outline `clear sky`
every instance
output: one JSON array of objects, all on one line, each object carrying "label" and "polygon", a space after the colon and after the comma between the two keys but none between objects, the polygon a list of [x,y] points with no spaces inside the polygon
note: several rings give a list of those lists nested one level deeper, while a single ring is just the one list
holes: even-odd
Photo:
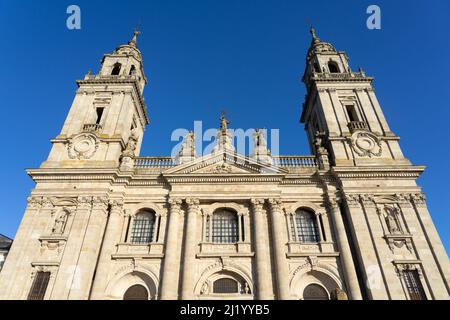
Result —
[{"label": "clear sky", "polygon": [[[449,154],[450,78],[450,1],[281,1],[221,0],[169,1],[37,1],[1,0],[0,5],[0,49],[2,61],[0,83],[0,102],[3,120],[0,129],[3,145],[0,161],[3,171],[0,187],[0,233],[13,237],[21,220],[33,182],[25,173],[25,168],[37,168],[46,158],[51,146],[49,140],[58,134],[72,102],[76,88],[75,80],[83,77],[89,69],[97,73],[103,54],[128,41],[139,20],[142,34],[138,42],[144,57],[144,65],[149,81],[144,93],[148,106],[151,123],[146,132],[141,155],[169,155],[175,143],[170,141],[171,132],[177,128],[192,128],[194,120],[202,120],[205,128],[217,127],[220,110],[226,109],[232,127],[245,129],[263,127],[280,129],[280,154],[309,154],[309,149],[303,127],[299,120],[305,90],[300,80],[304,69],[306,51],[310,43],[309,24],[313,23],[320,38],[347,52],[354,71],[361,65],[367,74],[375,77],[376,92],[392,130],[401,137],[401,145],[406,156],[415,164],[427,165],[427,169],[419,181],[427,195],[429,209],[446,248],[450,248]],[[81,30],[68,30],[66,26],[66,9],[71,3],[81,7]],[[366,26],[366,7],[376,3],[381,9],[381,30],[369,30]]]}]

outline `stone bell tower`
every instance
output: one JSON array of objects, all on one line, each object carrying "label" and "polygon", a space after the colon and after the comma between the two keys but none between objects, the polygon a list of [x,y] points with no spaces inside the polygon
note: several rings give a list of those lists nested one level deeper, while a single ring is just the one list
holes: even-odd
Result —
[{"label": "stone bell tower", "polygon": [[347,166],[388,164],[395,165],[409,165],[410,163],[403,155],[398,143],[399,139],[390,129],[379,104],[372,85],[373,78],[366,75],[361,69],[357,72],[353,72],[348,64],[349,59],[345,52],[336,50],[332,44],[320,40],[316,35],[315,30],[311,27],[312,40],[306,59],[306,67],[303,77],[303,81],[306,85],[307,93],[301,118],[301,122],[306,124],[307,134],[312,151],[316,152],[315,142],[317,134],[320,133],[323,140],[323,145],[328,151],[331,163],[337,166],[342,165]]},{"label": "stone bell tower", "polygon": [[144,129],[149,122],[146,106],[143,96],[143,91],[147,81],[143,67],[142,55],[137,46],[137,37],[140,32],[135,32],[133,37],[127,44],[119,46],[113,53],[105,55],[101,61],[102,65],[98,74],[88,73],[83,80],[77,80],[78,89],[71,107],[60,134],[52,142],[53,146],[48,158],[41,167],[54,168],[68,167],[72,168],[97,167],[117,167],[124,151],[128,156],[139,155]]},{"label": "stone bell tower", "polygon": [[[425,196],[416,181],[426,167],[413,165],[404,157],[399,144],[399,138],[390,129],[373,89],[373,78],[368,76],[361,70],[353,72],[348,64],[349,59],[345,52],[337,51],[333,45],[320,40],[311,27],[312,40],[306,59],[306,66],[303,78],[307,91],[301,119],[305,125],[309,142],[312,150],[321,163],[321,168],[329,181],[324,183],[324,203],[335,222],[336,233],[350,295],[353,299],[404,299],[406,290],[412,299],[448,299],[449,280],[447,255],[427,209]],[[412,282],[420,285],[411,289]],[[329,164],[326,163],[325,157],[329,157]]]}]

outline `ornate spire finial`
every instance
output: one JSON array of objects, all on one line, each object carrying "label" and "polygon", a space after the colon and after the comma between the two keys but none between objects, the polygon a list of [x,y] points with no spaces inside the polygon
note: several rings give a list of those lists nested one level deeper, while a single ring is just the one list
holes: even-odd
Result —
[{"label": "ornate spire finial", "polygon": [[317,37],[316,32],[313,26],[311,24],[310,30],[310,34],[311,32],[313,42],[319,41],[321,40]]},{"label": "ornate spire finial", "polygon": [[130,45],[136,47],[137,45],[137,37],[140,33],[140,31],[136,30],[135,29],[132,39],[127,43]]}]

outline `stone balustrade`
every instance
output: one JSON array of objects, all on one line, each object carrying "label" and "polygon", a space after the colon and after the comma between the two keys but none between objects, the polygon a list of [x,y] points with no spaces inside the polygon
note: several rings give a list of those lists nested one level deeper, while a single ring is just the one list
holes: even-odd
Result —
[{"label": "stone balustrade", "polygon": [[94,123],[92,124],[84,124],[83,127],[83,131],[86,132],[97,132],[101,130],[102,129],[102,125]]}]

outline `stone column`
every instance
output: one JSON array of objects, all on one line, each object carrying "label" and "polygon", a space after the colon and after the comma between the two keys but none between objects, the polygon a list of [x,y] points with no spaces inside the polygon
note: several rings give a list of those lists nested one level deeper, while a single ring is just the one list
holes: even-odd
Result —
[{"label": "stone column", "polygon": [[331,218],[332,218],[335,234],[340,255],[340,259],[343,266],[344,275],[349,292],[350,298],[354,300],[361,300],[362,298],[361,292],[351,252],[349,243],[347,237],[345,228],[341,213],[338,205],[336,201],[332,198],[328,198],[327,205]]},{"label": "stone column", "polygon": [[328,242],[333,242],[333,240],[330,231],[330,227],[328,214],[325,212],[319,212],[317,213],[320,217],[322,222],[323,228],[323,234],[326,240],[322,240]]},{"label": "stone column", "polygon": [[83,244],[78,258],[77,269],[75,273],[75,281],[69,293],[68,300],[83,300],[88,299],[92,283],[93,276],[99,256],[99,253],[106,225],[108,210],[108,199],[105,197],[94,197],[92,203],[93,205],[91,214],[84,238]]},{"label": "stone column", "polygon": [[170,206],[169,223],[163,267],[161,291],[160,296],[162,300],[174,300],[178,299],[179,276],[180,264],[180,226],[180,220],[183,214],[181,207],[182,199],[173,198],[168,201]]},{"label": "stone column", "polygon": [[240,212],[239,211],[237,215],[238,217],[238,242],[243,242],[243,238],[242,223],[243,214]]},{"label": "stone column", "polygon": [[109,273],[111,269],[111,256],[115,251],[117,243],[120,242],[121,229],[124,215],[123,214],[123,200],[114,200],[110,202],[110,210],[103,243],[101,247],[101,251],[99,261],[96,272],[96,275],[93,282],[93,287],[91,292],[90,299],[100,299],[104,298],[105,291],[109,277]]},{"label": "stone column", "polygon": [[42,197],[31,196],[27,199],[28,203],[25,213],[13,242],[6,261],[0,274],[0,300],[11,299],[20,299],[22,295],[21,290],[29,291],[29,288],[22,288],[18,279],[28,276],[30,268],[29,260],[35,257],[27,258],[27,255],[31,254],[35,255],[38,249],[33,247],[39,244],[35,236],[31,236],[33,233],[42,234],[41,230],[38,229],[38,223],[40,219],[41,207],[44,205]]},{"label": "stone column", "polygon": [[289,277],[288,266],[286,256],[286,228],[285,217],[281,205],[281,199],[269,199],[268,201],[270,208],[273,241],[274,241],[273,247],[275,259],[275,269],[277,288],[277,299],[282,300],[290,299]]},{"label": "stone column", "polygon": [[167,213],[165,212],[161,212],[163,213],[157,213],[158,218],[159,216],[158,233],[158,243],[164,243],[165,239],[166,229],[167,217]]},{"label": "stone column", "polygon": [[270,300],[274,299],[273,289],[272,287],[270,255],[269,248],[268,230],[266,229],[267,223],[267,215],[263,208],[264,203],[264,199],[251,199],[254,223],[254,232],[255,230],[254,238],[257,281],[257,297],[261,300]]},{"label": "stone column", "polygon": [[184,257],[182,275],[182,285],[181,300],[190,300],[194,299],[194,287],[196,279],[194,276],[196,267],[196,253],[198,245],[197,231],[198,217],[200,213],[199,206],[199,200],[194,198],[187,198],[186,202],[188,206],[187,213],[187,223],[184,250]]},{"label": "stone column", "polygon": [[79,196],[77,200],[77,208],[73,219],[65,248],[63,254],[53,290],[51,294],[51,299],[68,299],[69,291],[73,288],[77,287],[79,278],[79,273],[78,262],[84,239],[86,233],[86,229],[90,220],[92,205],[92,197],[88,196]]},{"label": "stone column", "polygon": [[441,240],[427,208],[425,195],[422,193],[411,194],[411,201],[416,212],[418,218],[426,233],[427,240],[429,244],[431,250],[435,258],[442,277],[444,280],[445,285],[448,291],[450,291],[450,262],[447,256],[447,254]]},{"label": "stone column", "polygon": [[[448,285],[442,276],[439,268],[439,264],[432,250],[437,245],[431,243],[430,235],[427,229],[424,229],[423,223],[418,216],[411,200],[417,201],[417,199],[412,198],[410,194],[397,194],[396,196],[404,218],[409,231],[413,236],[412,241],[413,241],[416,253],[418,259],[422,261],[422,265],[424,273],[424,278],[427,280],[432,299],[448,299],[449,296],[447,287]],[[421,284],[426,288],[426,283],[424,282]],[[431,240],[439,241],[439,238]]]}]

